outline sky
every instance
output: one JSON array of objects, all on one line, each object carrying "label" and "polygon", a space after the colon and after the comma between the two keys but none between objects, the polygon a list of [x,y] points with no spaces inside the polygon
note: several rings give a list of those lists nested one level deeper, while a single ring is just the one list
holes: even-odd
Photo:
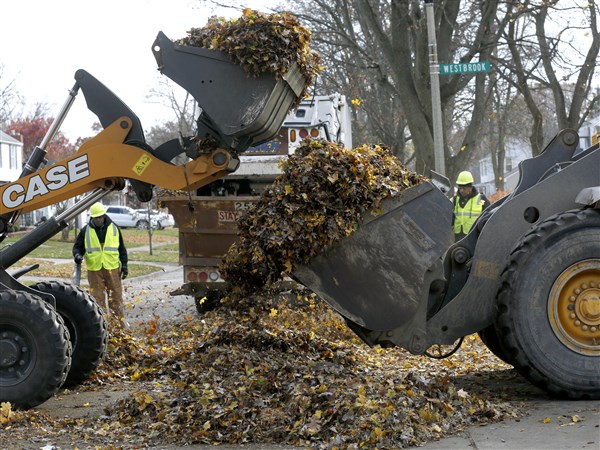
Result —
[{"label": "sky", "polygon": [[[83,0],[1,0],[0,5],[0,66],[2,70],[2,85],[13,79],[16,88],[31,110],[36,103],[49,104],[51,116],[56,116],[67,99],[68,93],[75,83],[74,73],[83,68],[103,83],[135,112],[146,131],[155,125],[173,118],[173,113],[156,99],[147,99],[151,89],[158,89],[160,78],[166,79],[158,70],[151,48],[158,32],[162,31],[172,40],[182,38],[191,27],[203,27],[209,17],[216,14],[228,17],[239,17],[241,12],[229,9],[216,9],[199,0],[105,0],[94,2]],[[89,137],[95,134],[91,127],[98,118],[86,108],[84,97],[80,91],[60,130],[73,141],[78,137]],[[248,4],[254,9],[265,11],[276,2],[269,0],[248,0]]]}]

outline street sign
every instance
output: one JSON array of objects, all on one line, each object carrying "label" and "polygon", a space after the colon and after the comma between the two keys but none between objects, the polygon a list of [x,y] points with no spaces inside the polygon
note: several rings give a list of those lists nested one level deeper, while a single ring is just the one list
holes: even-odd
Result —
[{"label": "street sign", "polygon": [[444,75],[468,73],[490,72],[490,62],[474,62],[472,63],[446,64],[439,64],[440,75]]}]

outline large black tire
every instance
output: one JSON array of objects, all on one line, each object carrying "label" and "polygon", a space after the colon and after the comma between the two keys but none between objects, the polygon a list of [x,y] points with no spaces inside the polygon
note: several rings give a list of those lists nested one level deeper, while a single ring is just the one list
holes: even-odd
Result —
[{"label": "large black tire", "polygon": [[512,365],[509,356],[502,347],[494,325],[491,325],[478,332],[479,337],[489,350],[497,357],[507,364]]},{"label": "large black tire", "polygon": [[69,371],[71,360],[71,347],[68,331],[61,318],[53,308],[39,297],[22,291],[1,291],[0,296],[0,402],[10,402],[15,408],[26,409],[39,405],[54,395],[63,384]]},{"label": "large black tire", "polygon": [[93,373],[99,364],[105,352],[108,338],[107,325],[102,312],[93,297],[77,287],[67,283],[55,281],[38,283],[30,287],[45,293],[52,294],[56,300],[56,309],[62,318],[69,332],[71,344],[73,349],[71,367],[64,385],[66,387],[73,387],[85,380]]},{"label": "large black tire", "polygon": [[563,213],[549,218],[523,237],[512,253],[509,265],[503,273],[501,289],[498,296],[498,309],[495,325],[503,350],[508,355],[511,362],[522,375],[534,384],[554,395],[574,399],[600,399],[600,304],[600,210],[590,209]]}]

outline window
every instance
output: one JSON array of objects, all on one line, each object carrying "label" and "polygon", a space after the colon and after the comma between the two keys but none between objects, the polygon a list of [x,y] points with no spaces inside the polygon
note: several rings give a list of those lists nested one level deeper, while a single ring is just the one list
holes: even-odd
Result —
[{"label": "window", "polygon": [[18,163],[17,156],[18,146],[14,145],[9,145],[9,168],[12,169],[18,169]]}]

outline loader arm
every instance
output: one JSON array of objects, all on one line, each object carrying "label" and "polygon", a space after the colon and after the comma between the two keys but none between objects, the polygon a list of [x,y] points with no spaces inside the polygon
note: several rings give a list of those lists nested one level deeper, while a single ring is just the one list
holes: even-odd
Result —
[{"label": "loader arm", "polygon": [[82,145],[75,155],[13,182],[0,186],[0,216],[17,210],[27,212],[65,200],[97,188],[111,190],[118,186],[124,186],[124,179],[138,180],[150,184],[173,190],[193,190],[224,176],[238,167],[239,160],[223,149],[218,149],[208,154],[201,154],[198,158],[180,166],[163,161],[144,149],[124,142],[132,127],[132,120],[127,117],[121,117],[96,136]]}]

